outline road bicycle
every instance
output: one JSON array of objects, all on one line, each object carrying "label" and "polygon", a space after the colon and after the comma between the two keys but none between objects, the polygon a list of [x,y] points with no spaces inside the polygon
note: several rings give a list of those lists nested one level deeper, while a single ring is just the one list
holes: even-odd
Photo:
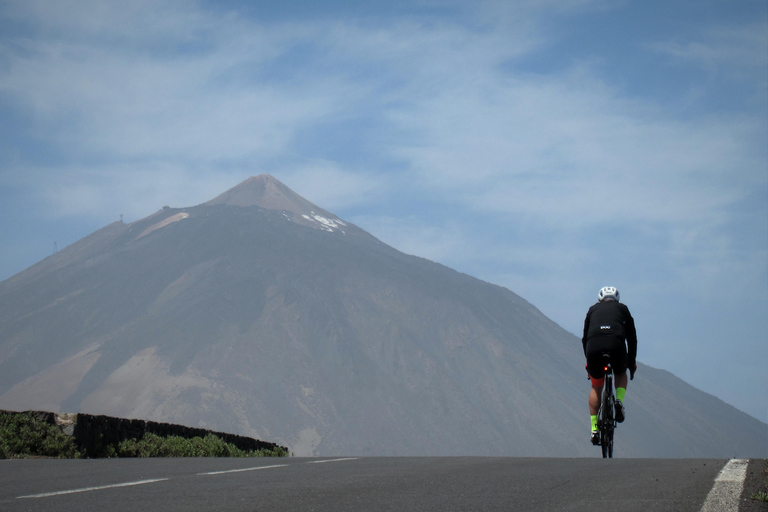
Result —
[{"label": "road bicycle", "polygon": [[598,429],[600,433],[600,442],[603,458],[613,458],[614,434],[614,430],[617,425],[615,418],[615,395],[613,381],[613,371],[610,361],[611,357],[609,353],[604,353],[602,357],[605,379],[601,397],[601,404],[598,413]]}]

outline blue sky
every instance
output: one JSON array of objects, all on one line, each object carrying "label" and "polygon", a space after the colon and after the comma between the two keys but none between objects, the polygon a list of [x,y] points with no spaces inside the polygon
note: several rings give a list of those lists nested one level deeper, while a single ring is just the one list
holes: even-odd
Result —
[{"label": "blue sky", "polygon": [[623,1],[619,0],[357,1],[8,1],[0,1],[0,279],[6,279],[61,248],[121,217],[132,223],[165,206],[190,206],[204,202],[252,175],[270,173],[313,202],[358,225],[402,251],[425,257],[517,292],[569,331],[580,334],[584,315],[602,285],[617,285],[638,322],[640,361],[665,370],[765,421],[768,415],[768,71],[768,6],[764,0]]}]

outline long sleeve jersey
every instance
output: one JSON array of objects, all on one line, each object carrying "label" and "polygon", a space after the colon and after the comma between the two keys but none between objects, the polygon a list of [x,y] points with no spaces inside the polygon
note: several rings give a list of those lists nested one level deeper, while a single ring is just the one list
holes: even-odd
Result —
[{"label": "long sleeve jersey", "polygon": [[616,336],[626,340],[627,346],[628,360],[630,367],[636,365],[637,343],[637,336],[634,321],[627,306],[617,301],[606,300],[597,303],[590,307],[586,316],[584,326],[584,332],[582,340],[584,350],[586,355],[586,345],[588,340],[599,336],[608,335]]}]

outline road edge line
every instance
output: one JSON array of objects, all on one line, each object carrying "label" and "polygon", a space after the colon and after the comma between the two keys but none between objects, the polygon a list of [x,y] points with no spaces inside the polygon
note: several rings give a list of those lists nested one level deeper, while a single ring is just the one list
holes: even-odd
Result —
[{"label": "road edge line", "polygon": [[746,477],[749,459],[731,459],[723,468],[715,479],[713,486],[708,494],[700,512],[738,512],[740,499]]}]

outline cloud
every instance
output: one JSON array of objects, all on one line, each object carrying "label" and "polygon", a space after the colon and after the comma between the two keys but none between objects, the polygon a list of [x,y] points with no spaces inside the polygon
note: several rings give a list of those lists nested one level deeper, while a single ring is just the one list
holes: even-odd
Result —
[{"label": "cloud", "polygon": [[464,191],[458,199],[471,200],[478,209],[526,213],[558,220],[568,215],[569,221],[590,224],[617,220],[683,221],[702,216],[738,199],[738,191],[727,189],[734,172],[755,175],[760,156],[750,145],[753,133],[761,128],[754,119],[720,117],[684,121],[665,113],[653,102],[624,97],[582,69],[555,76],[514,76],[491,69],[473,79],[480,84],[475,88],[448,87],[414,105],[409,105],[392,114],[392,118],[415,134],[405,145],[394,149],[430,187]]},{"label": "cloud", "polygon": [[[246,68],[259,68],[287,51],[285,44],[290,37],[254,27],[253,32],[241,27],[226,38],[217,34],[208,40],[210,47],[191,53],[176,51],[171,56],[156,52],[146,53],[129,45],[116,48],[97,44],[98,40],[48,40],[23,42],[23,51],[14,51],[9,58],[11,71],[0,82],[0,90],[28,107],[40,126],[56,126],[54,131],[39,130],[38,137],[59,147],[71,157],[85,158],[107,154],[112,158],[238,159],[254,155],[268,156],[285,150],[297,126],[304,126],[332,112],[336,98],[335,85],[317,81],[313,95],[284,83],[276,84],[247,78]],[[228,29],[222,21],[220,31]]]},{"label": "cloud", "polygon": [[136,0],[129,2],[90,0],[31,0],[27,2],[13,2],[3,7],[3,18],[36,39],[66,40],[87,42],[95,40],[117,52],[129,49],[144,49],[163,46],[171,42],[192,41],[209,32],[219,28],[218,19],[207,17],[196,0]]},{"label": "cloud", "polygon": [[744,78],[745,71],[749,71],[749,77],[753,79],[760,76],[768,63],[768,53],[764,51],[768,40],[768,26],[764,23],[754,21],[748,24],[735,26],[731,25],[724,25],[705,29],[695,40],[681,41],[676,40],[653,43],[648,46],[661,53],[697,64],[713,71],[725,69],[738,71],[739,78]]}]

